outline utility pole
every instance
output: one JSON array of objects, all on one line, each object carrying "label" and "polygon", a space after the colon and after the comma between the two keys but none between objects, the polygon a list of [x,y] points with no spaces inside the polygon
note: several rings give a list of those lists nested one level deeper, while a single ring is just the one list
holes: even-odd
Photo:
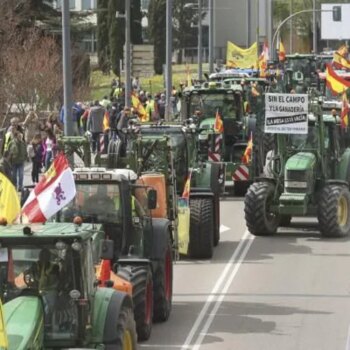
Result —
[{"label": "utility pole", "polygon": [[167,0],[166,3],[166,94],[165,117],[166,121],[170,121],[171,115],[171,104],[172,82],[172,4],[173,0]]},{"label": "utility pole", "polygon": [[199,15],[198,24],[198,78],[201,82],[202,78],[202,34],[202,0],[198,0],[198,17]]},{"label": "utility pole", "polygon": [[[293,21],[291,18],[290,23],[290,45],[289,43],[290,50],[290,54],[294,53],[293,52]],[[293,11],[293,0],[290,0],[290,15],[292,15]]]},{"label": "utility pole", "polygon": [[209,0],[209,74],[213,73],[214,69],[214,0]]},{"label": "utility pole", "polygon": [[130,99],[131,95],[131,37],[130,33],[131,29],[130,23],[131,21],[130,4],[130,0],[125,0],[125,106],[127,107],[131,107]]},{"label": "utility pole", "polygon": [[273,43],[273,0],[267,0],[267,12],[266,10],[267,18],[267,31],[268,43],[271,51],[271,58],[274,59],[275,59],[276,50],[275,49]]},{"label": "utility pole", "polygon": [[247,48],[250,47],[251,36],[250,32],[251,22],[251,0],[246,0],[247,4],[247,16],[246,20],[247,24],[247,40],[246,44]]},{"label": "utility pole", "polygon": [[316,0],[313,0],[313,53],[316,54],[317,52],[317,33],[316,16]]},{"label": "utility pole", "polygon": [[72,115],[72,79],[71,56],[70,27],[70,19],[69,4],[69,0],[62,0],[62,25],[63,65],[63,78],[64,100],[64,132],[65,136],[73,136],[74,133]]}]

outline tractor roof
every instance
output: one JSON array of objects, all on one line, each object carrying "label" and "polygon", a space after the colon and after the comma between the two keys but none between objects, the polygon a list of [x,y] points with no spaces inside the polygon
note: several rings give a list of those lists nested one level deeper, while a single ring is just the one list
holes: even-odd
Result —
[{"label": "tractor roof", "polygon": [[137,175],[133,170],[127,169],[109,169],[98,167],[87,168],[86,166],[82,168],[75,168],[73,172],[74,177],[76,180],[93,181],[99,180],[100,181],[116,181],[129,180],[133,181],[137,179]]},{"label": "tractor roof", "polygon": [[215,94],[220,93],[225,94],[229,91],[235,92],[237,91],[241,92],[243,87],[239,84],[240,80],[228,79],[224,80],[226,81],[212,81],[206,82],[200,85],[196,85],[185,89],[184,92],[185,95],[200,93],[204,93],[208,94],[212,93]]},{"label": "tractor roof", "polygon": [[31,224],[27,225],[19,224],[8,226],[0,226],[0,245],[9,242],[17,244],[31,244],[35,245],[46,244],[53,244],[59,240],[70,241],[78,240],[79,241],[84,241],[91,238],[96,232],[99,225],[85,224],[78,226],[72,223],[53,223],[49,222],[44,224]]}]

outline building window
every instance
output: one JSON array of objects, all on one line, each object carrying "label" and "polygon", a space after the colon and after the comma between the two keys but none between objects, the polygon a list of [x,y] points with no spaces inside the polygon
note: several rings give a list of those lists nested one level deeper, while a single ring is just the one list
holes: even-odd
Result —
[{"label": "building window", "polygon": [[82,0],[82,10],[87,10],[91,9],[91,0]]}]

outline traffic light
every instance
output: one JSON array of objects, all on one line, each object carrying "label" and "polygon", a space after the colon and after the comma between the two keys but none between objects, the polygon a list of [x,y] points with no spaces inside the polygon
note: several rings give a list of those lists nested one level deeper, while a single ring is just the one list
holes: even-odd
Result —
[{"label": "traffic light", "polygon": [[342,10],[341,6],[333,6],[332,10],[333,12],[333,21],[336,22],[341,22],[342,18]]}]

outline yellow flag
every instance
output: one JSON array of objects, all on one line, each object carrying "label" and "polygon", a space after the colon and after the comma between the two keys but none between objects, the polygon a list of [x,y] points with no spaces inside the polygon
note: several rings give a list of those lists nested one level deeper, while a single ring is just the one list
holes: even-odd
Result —
[{"label": "yellow flag", "polygon": [[131,95],[131,99],[133,108],[135,108],[139,115],[141,123],[142,122],[148,122],[149,120],[149,116],[146,111],[144,107],[138,97],[133,93]]},{"label": "yellow flag", "polygon": [[7,335],[6,331],[4,318],[3,309],[1,301],[0,302],[0,349],[8,350],[8,342]]},{"label": "yellow flag", "polygon": [[257,69],[257,43],[252,44],[252,46],[247,49],[243,49],[239,47],[228,40],[227,45],[226,66],[229,68],[242,68],[240,69],[252,68]]},{"label": "yellow flag", "polygon": [[20,205],[19,197],[14,186],[8,178],[0,172],[0,217],[5,218],[8,224],[12,224],[15,221],[21,210]]}]

